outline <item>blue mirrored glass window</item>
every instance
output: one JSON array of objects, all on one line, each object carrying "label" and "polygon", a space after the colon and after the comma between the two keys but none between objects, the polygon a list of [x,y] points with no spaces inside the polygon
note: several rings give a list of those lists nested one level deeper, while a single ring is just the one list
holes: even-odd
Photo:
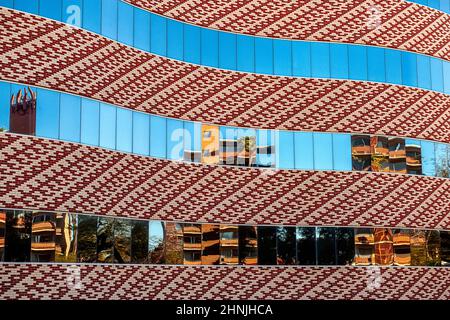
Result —
[{"label": "blue mirrored glass window", "polygon": [[167,19],[167,56],[174,59],[183,60],[184,58],[183,45],[184,47],[183,24],[173,20]]},{"label": "blue mirrored glass window", "polygon": [[2,106],[0,109],[0,128],[5,129],[9,129],[9,117],[10,107],[9,109],[10,103],[11,91],[11,87],[10,83],[0,82],[0,106]]},{"label": "blue mirrored glass window", "polygon": [[214,30],[206,29],[201,29],[201,44],[202,42],[201,51],[201,60],[203,65],[215,67],[219,67],[219,44],[218,46],[219,41],[218,32]]},{"label": "blue mirrored glass window", "polygon": [[441,177],[449,177],[448,166],[448,149],[446,144],[439,143],[435,143],[435,147],[436,167],[436,176]]},{"label": "blue mirrored glass window", "polygon": [[295,169],[309,169],[314,168],[314,154],[313,133],[311,132],[296,132],[294,137],[295,141]]},{"label": "blue mirrored glass window", "polygon": [[333,170],[352,171],[352,161],[351,154],[352,150],[351,145],[351,134],[333,134]]},{"label": "blue mirrored glass window", "polygon": [[151,15],[151,49],[153,53],[164,56],[166,55],[166,24],[167,20],[161,16],[155,15]]},{"label": "blue mirrored glass window", "polygon": [[59,123],[60,101],[60,93],[54,92],[49,90],[41,89],[37,89],[37,99],[36,122],[36,135],[48,138],[58,139],[59,135]]},{"label": "blue mirrored glass window", "polygon": [[371,81],[382,82],[386,81],[385,60],[385,53],[383,48],[369,47],[367,48],[368,62],[368,80]]},{"label": "blue mirrored glass window", "polygon": [[[136,8],[134,10],[134,20],[133,18],[134,26],[134,46],[139,49],[146,51],[150,51],[150,26],[151,24],[150,13]],[[173,57],[182,60],[182,54],[181,57]]]},{"label": "blue mirrored glass window", "polygon": [[101,14],[102,22],[101,27],[102,25],[102,35],[112,39],[117,40],[117,27],[118,5],[117,1],[102,0],[102,10]]},{"label": "blue mirrored glass window", "polygon": [[184,150],[186,151],[201,152],[201,123],[197,122],[184,121]]},{"label": "blue mirrored glass window", "polygon": [[313,133],[314,145],[314,169],[319,170],[333,170],[333,151],[332,138],[332,134],[326,133]]},{"label": "blue mirrored glass window", "polygon": [[82,98],[81,105],[81,143],[92,145],[99,145],[100,119],[100,103],[96,101],[88,99]]},{"label": "blue mirrored glass window", "polygon": [[255,42],[254,37],[247,36],[243,35],[237,35],[237,69],[241,71],[251,72],[255,72]]},{"label": "blue mirrored glass window", "polygon": [[328,43],[311,43],[311,72],[313,77],[324,78],[330,78],[330,51]]},{"label": "blue mirrored glass window", "polygon": [[102,23],[101,19],[102,7],[102,0],[84,0],[83,2],[82,23],[84,28],[93,32],[101,33]]},{"label": "blue mirrored glass window", "polygon": [[408,52],[402,52],[402,71],[403,83],[404,85],[413,86],[417,86],[418,81],[417,76],[417,58],[415,54],[412,54]]},{"label": "blue mirrored glass window", "polygon": [[184,25],[184,55],[185,61],[197,64],[201,64],[201,39],[200,28],[195,26],[189,25]]},{"label": "blue mirrored glass window", "polygon": [[450,62],[443,62],[443,68],[444,86],[444,91],[446,94],[450,94]]},{"label": "blue mirrored glass window", "polygon": [[430,59],[431,79],[431,83],[432,89],[437,91],[442,92],[444,91],[443,70],[443,65],[442,60],[434,59]]},{"label": "blue mirrored glass window", "polygon": [[385,50],[386,68],[386,81],[389,83],[398,84],[402,84],[402,72],[401,74],[402,66],[402,59],[401,61],[402,56],[400,51],[392,50]]},{"label": "blue mirrored glass window", "polygon": [[144,155],[150,155],[150,115],[139,112],[133,112],[133,153]]},{"label": "blue mirrored glass window", "polygon": [[184,156],[184,137],[183,122],[179,120],[167,119],[167,158],[173,160],[183,160]]},{"label": "blue mirrored glass window", "polygon": [[257,130],[256,134],[257,150],[257,157],[256,161],[258,167],[272,167],[276,165],[275,148],[275,134],[273,130]]},{"label": "blue mirrored glass window", "polygon": [[[61,21],[62,7],[62,2],[60,1],[48,0],[41,0],[39,6],[39,15],[52,19],[59,21]],[[2,5],[1,2],[0,0],[0,5]]]},{"label": "blue mirrored glass window", "polygon": [[277,131],[277,143],[276,148],[277,162],[280,168],[289,169],[295,168],[294,149],[294,133],[287,131]]},{"label": "blue mirrored glass window", "polygon": [[350,63],[349,66],[349,73],[350,79],[357,80],[366,80],[368,76],[368,72],[367,65],[368,64],[367,57],[367,52],[366,47],[357,45],[348,45],[348,54]]},{"label": "blue mirrored glass window", "polygon": [[293,76],[310,77],[311,75],[311,45],[307,42],[295,41],[292,43],[293,69]]},{"label": "blue mirrored glass window", "polygon": [[132,122],[133,118],[131,110],[121,108],[117,108],[117,129],[116,146],[117,150],[128,152],[132,152],[132,143],[133,139],[132,132],[132,127],[133,123]]},{"label": "blue mirrored glass window", "polygon": [[80,134],[81,112],[81,98],[79,97],[66,94],[62,93],[60,100],[60,139],[70,141],[76,142],[80,142]]},{"label": "blue mirrored glass window", "polygon": [[118,41],[131,46],[134,44],[134,32],[133,34],[134,26],[134,22],[133,20],[134,16],[133,11],[133,7],[119,0],[118,5]]},{"label": "blue mirrored glass window", "polygon": [[[235,34],[229,33],[219,32],[219,67],[226,69],[236,70],[237,64],[236,57],[237,59],[237,40]],[[202,44],[202,46],[208,45],[210,44]]]},{"label": "blue mirrored glass window", "polygon": [[[0,0],[0,6],[6,7],[9,8],[14,8],[14,0]],[[48,1],[50,0],[46,0]]]},{"label": "blue mirrored glass window", "polygon": [[155,116],[150,116],[150,152],[151,156],[161,158],[166,158],[166,131],[167,129],[166,118]]},{"label": "blue mirrored glass window", "polygon": [[273,40],[266,38],[255,38],[255,70],[257,73],[268,74],[273,74]]},{"label": "blue mirrored glass window", "polygon": [[422,171],[424,175],[431,176],[436,176],[435,156],[434,143],[429,141],[421,141],[422,153]]},{"label": "blue mirrored glass window", "polygon": [[350,78],[349,77],[349,60],[348,45],[344,44],[336,44],[330,47],[330,60],[331,66],[330,64],[331,77],[346,79]]},{"label": "blue mirrored glass window", "polygon": [[426,56],[418,55],[417,56],[417,63],[418,79],[418,83],[419,87],[429,89],[431,89],[431,75],[430,58]]},{"label": "blue mirrored glass window", "polygon": [[39,1],[37,0],[14,0],[14,8],[21,11],[28,12],[34,14],[38,14],[39,10]]},{"label": "blue mirrored glass window", "polygon": [[117,108],[113,106],[102,103],[100,103],[100,146],[106,148],[115,149],[116,145],[116,112]]},{"label": "blue mirrored glass window", "polygon": [[79,27],[83,26],[82,25],[83,0],[63,0],[62,11],[63,9],[62,16],[63,22],[72,25]]},{"label": "blue mirrored glass window", "polygon": [[292,41],[278,40],[278,39],[273,41],[274,49],[274,74],[279,75],[283,75],[292,76]]}]

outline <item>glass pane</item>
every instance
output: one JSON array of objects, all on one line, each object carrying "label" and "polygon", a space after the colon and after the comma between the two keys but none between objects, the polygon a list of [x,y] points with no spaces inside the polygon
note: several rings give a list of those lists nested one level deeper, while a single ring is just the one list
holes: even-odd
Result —
[{"label": "glass pane", "polygon": [[393,235],[391,229],[383,228],[374,228],[374,238],[375,260],[375,264],[380,265],[393,265]]},{"label": "glass pane", "polygon": [[167,119],[167,158],[173,160],[183,160],[184,154],[184,136],[183,121],[171,119]]},{"label": "glass pane", "polygon": [[233,265],[238,265],[239,261],[238,249],[239,247],[238,226],[232,225],[220,225],[220,264]]},{"label": "glass pane", "polygon": [[427,232],[423,230],[412,230],[411,233],[411,265],[416,266],[427,266]]},{"label": "glass pane", "polygon": [[398,173],[402,173],[407,174],[406,165],[406,159],[405,140],[402,138],[389,138],[388,142],[389,148],[389,158],[390,172]]},{"label": "glass pane", "polygon": [[36,14],[38,13],[39,1],[37,0],[15,0],[14,3],[14,8],[18,10],[30,13]]},{"label": "glass pane", "polygon": [[294,132],[295,148],[295,169],[302,169],[309,170],[314,169],[314,154],[313,133],[311,132]]},{"label": "glass pane", "polygon": [[316,230],[317,252],[317,265],[336,265],[336,257],[335,234],[335,228],[325,227],[317,227]]},{"label": "glass pane", "polygon": [[382,82],[386,81],[385,55],[385,51],[383,48],[371,47],[367,47],[368,61],[368,80],[371,81]]},{"label": "glass pane", "polygon": [[[233,128],[227,127],[219,127],[220,133],[219,150],[220,154],[220,164],[233,165],[237,165],[237,130]],[[206,128],[205,131],[209,131]]]},{"label": "glass pane", "polygon": [[5,257],[4,255],[5,253],[5,246],[6,226],[6,211],[2,210],[0,212],[0,261],[4,261]]},{"label": "glass pane", "polygon": [[110,105],[105,105],[107,104],[100,103],[100,146],[106,148],[115,149],[116,145],[116,108]]},{"label": "glass pane", "polygon": [[202,234],[202,256],[201,260],[203,265],[215,265],[219,264],[220,252],[219,229],[219,225],[205,224],[201,224]]},{"label": "glass pane", "polygon": [[201,39],[200,28],[192,25],[185,24],[184,27],[184,61],[199,64],[201,63],[201,42],[200,44]]},{"label": "glass pane", "polygon": [[79,27],[83,26],[82,25],[83,0],[63,0],[62,11],[62,22]]},{"label": "glass pane", "polygon": [[201,265],[202,263],[201,259],[202,247],[202,233],[201,224],[192,224],[184,223],[183,226],[183,236],[184,258],[184,265]]},{"label": "glass pane", "polygon": [[351,171],[352,169],[351,144],[351,135],[345,134],[333,134],[333,169],[336,170]]},{"label": "glass pane", "polygon": [[405,142],[406,155],[407,173],[410,174],[414,174],[421,175],[422,173],[422,162],[421,145],[421,141],[417,140],[406,139]]},{"label": "glass pane", "polygon": [[276,39],[273,41],[274,49],[274,74],[288,76],[292,75],[292,41],[288,40],[282,40]]},{"label": "glass pane", "polygon": [[417,78],[417,55],[413,53],[407,52],[402,52],[402,69],[403,83],[404,85],[413,86],[417,86],[418,79]]},{"label": "glass pane", "polygon": [[276,143],[277,157],[277,164],[279,168],[287,169],[291,169],[295,168],[294,149],[294,132],[284,131],[279,131],[276,133],[277,137]]},{"label": "glass pane", "polygon": [[436,169],[436,176],[441,177],[450,177],[449,172],[447,148],[446,144],[439,143],[435,143],[435,147]]},{"label": "glass pane", "polygon": [[370,135],[352,135],[351,141],[352,145],[352,166],[353,170],[360,171],[371,171],[371,150]]},{"label": "glass pane", "polygon": [[138,221],[133,221],[132,225],[131,236],[131,263],[141,264],[148,263],[148,256],[149,230],[148,228],[149,226],[147,221],[142,221],[136,220]]},{"label": "glass pane", "polygon": [[219,127],[211,125],[201,125],[201,143],[202,147],[201,156],[201,162],[207,164],[215,164],[219,163]]},{"label": "glass pane", "polygon": [[273,40],[268,38],[255,38],[255,71],[258,73],[269,74],[273,74]]},{"label": "glass pane", "polygon": [[389,83],[398,84],[402,84],[402,72],[401,74],[402,66],[402,62],[401,57],[402,59],[401,51],[393,50],[387,50],[385,51],[386,57],[386,81]]},{"label": "glass pane", "polygon": [[257,228],[258,244],[258,265],[277,265],[277,246],[276,227],[268,226],[260,226]]},{"label": "glass pane", "polygon": [[430,59],[431,75],[431,80],[432,90],[435,90],[439,92],[443,92],[444,88],[443,69],[443,61],[439,59],[435,58]]},{"label": "glass pane", "polygon": [[[236,49],[236,35],[231,33],[219,32],[219,67],[225,69],[236,70],[237,63],[236,58],[237,60]],[[211,46],[211,47],[215,45],[215,43],[206,43],[202,46]]]},{"label": "glass pane", "polygon": [[121,151],[130,152],[132,151],[133,131],[132,125],[133,115],[133,111],[120,108],[117,108],[117,136],[116,149]]},{"label": "glass pane", "polygon": [[349,79],[349,58],[348,45],[344,44],[337,44],[337,43],[330,46],[331,77],[335,78],[344,79]]},{"label": "glass pane", "polygon": [[[0,129],[7,130],[9,129],[10,99],[11,87],[9,83],[1,82],[0,80]],[[45,120],[46,120],[45,116],[41,116],[41,112],[43,114],[42,110],[45,105],[41,105],[41,103],[37,102],[36,119],[36,131],[38,136],[43,136],[42,129],[45,128]],[[56,118],[55,122],[58,129],[58,118]],[[37,95],[40,97],[39,89]],[[57,104],[58,109],[59,111],[59,104]],[[56,134],[55,139],[59,136]]]},{"label": "glass pane", "polygon": [[81,112],[81,99],[82,98],[62,93],[60,98],[61,103],[60,114],[60,139],[70,141],[76,142],[80,142],[80,134]]},{"label": "glass pane", "polygon": [[237,70],[249,72],[254,72],[255,68],[255,38],[253,37],[242,35],[237,35]]},{"label": "glass pane", "polygon": [[34,211],[32,214],[32,221],[31,244],[31,262],[54,262],[55,260],[56,215],[55,213],[39,211]]},{"label": "glass pane", "polygon": [[100,103],[89,99],[82,98],[81,105],[81,143],[98,146],[99,144],[100,108]]},{"label": "glass pane", "polygon": [[114,228],[114,263],[131,263],[131,239],[132,221],[128,219],[121,219],[117,218],[119,219],[115,219]]},{"label": "glass pane", "polygon": [[292,265],[297,264],[296,253],[296,227],[277,227],[277,265]]},{"label": "glass pane", "polygon": [[417,63],[418,81],[418,85],[420,88],[431,89],[431,72],[430,61],[430,57],[422,55],[417,55]]},{"label": "glass pane", "polygon": [[276,167],[275,141],[275,131],[271,130],[257,130],[257,152],[256,167]]},{"label": "glass pane", "polygon": [[311,76],[311,47],[310,43],[302,41],[292,41],[293,74],[294,76],[309,77]]},{"label": "glass pane", "polygon": [[450,266],[450,231],[440,231],[441,249],[440,256],[441,254],[441,262],[443,266]]},{"label": "glass pane", "polygon": [[330,55],[329,44],[325,43],[313,42],[311,45],[311,71],[312,77],[323,78],[330,78]]},{"label": "glass pane", "polygon": [[337,258],[337,265],[352,265],[354,262],[355,253],[355,249],[354,228],[335,228],[336,236]]},{"label": "glass pane", "polygon": [[297,241],[297,257],[299,265],[316,265],[316,232],[314,227],[297,227],[296,239]]},{"label": "glass pane", "polygon": [[[43,89],[37,89],[37,97],[36,120],[36,135],[41,137],[58,139],[59,135],[59,123],[60,101],[60,93],[55,92]],[[0,127],[7,128],[9,123],[9,115],[8,117],[8,123],[4,122],[0,123]],[[3,110],[8,110],[8,108],[3,108]]]},{"label": "glass pane", "polygon": [[183,34],[183,24],[177,21],[169,19],[167,21],[167,56],[171,58],[180,60],[184,60],[183,43],[184,39]]},{"label": "glass pane", "polygon": [[176,264],[183,265],[183,228],[181,224],[168,222],[166,224],[166,264]]},{"label": "glass pane", "polygon": [[102,263],[113,263],[113,256],[114,234],[114,218],[106,217],[99,217],[97,227],[97,262]]},{"label": "glass pane", "polygon": [[150,131],[151,129],[150,138],[150,155],[153,157],[162,158],[166,158],[166,119],[161,117],[154,116],[150,116]]},{"label": "glass pane", "polygon": [[133,46],[134,41],[133,36],[134,27],[133,16],[133,7],[130,5],[120,1],[118,3],[118,41],[128,45]]},{"label": "glass pane", "polygon": [[355,230],[355,265],[370,265],[375,264],[374,243],[373,229],[367,228],[359,228]]},{"label": "glass pane", "polygon": [[[39,15],[58,21],[61,21],[62,7],[62,2],[60,1],[48,0],[40,0],[39,5]],[[1,1],[0,5],[4,5]],[[13,0],[11,0],[12,4]]]},{"label": "glass pane", "polygon": [[32,217],[31,212],[19,210],[6,210],[6,240],[5,261],[10,262],[30,262],[31,241]]},{"label": "glass pane", "polygon": [[394,265],[407,266],[411,265],[411,231],[407,229],[393,229],[393,236],[394,258]]},{"label": "glass pane", "polygon": [[[134,46],[139,49],[146,51],[150,51],[150,28],[151,22],[150,13],[140,9],[136,8],[134,10]],[[170,42],[170,35],[169,38],[169,44]]]},{"label": "glass pane", "polygon": [[77,238],[78,220],[76,214],[66,213],[56,213],[56,229],[55,262],[70,262],[72,263],[77,262]]},{"label": "glass pane", "polygon": [[390,172],[389,157],[389,153],[388,138],[381,136],[371,136],[371,154],[372,152],[371,161],[371,170],[375,172]]},{"label": "glass pane", "polygon": [[349,58],[348,58],[351,62],[349,65],[349,78],[353,80],[366,80],[368,76],[368,72],[367,65],[368,64],[367,57],[367,51],[366,47],[358,45],[348,45],[348,50]]},{"label": "glass pane", "polygon": [[83,28],[99,34],[101,33],[101,27],[102,23],[101,20],[102,4],[102,0],[89,0],[83,2],[83,15],[82,20]]},{"label": "glass pane", "polygon": [[96,262],[97,258],[97,217],[93,216],[82,215],[78,215],[78,221],[77,254],[77,258],[78,262],[83,263],[89,263]]},{"label": "glass pane", "polygon": [[427,241],[427,265],[430,266],[440,266],[441,264],[440,249],[440,236],[439,231],[435,230],[428,230],[430,231],[426,231]]},{"label": "glass pane", "polygon": [[256,131],[253,129],[237,129],[237,138],[238,136],[237,145],[237,152],[238,150],[237,159],[237,164],[243,166],[254,166],[256,163],[256,157],[257,153],[256,148]]},{"label": "glass pane", "polygon": [[117,40],[117,27],[118,2],[116,1],[102,0],[102,7],[101,5],[102,10],[101,14],[102,20],[102,25],[101,34],[105,36],[114,40]]},{"label": "glass pane", "polygon": [[333,151],[332,138],[332,134],[328,133],[313,133],[314,151],[314,169],[319,170],[333,170]]},{"label": "glass pane", "polygon": [[165,264],[164,255],[164,223],[161,221],[149,221],[149,236],[148,249],[149,263],[154,264]]},{"label": "glass pane", "polygon": [[[201,31],[201,44],[202,42],[201,51],[201,57],[202,65],[217,67],[219,66],[219,48],[218,44],[219,40],[219,35],[218,31],[202,28]],[[175,45],[178,47],[180,46],[177,44]]]},{"label": "glass pane", "polygon": [[429,176],[436,176],[436,161],[435,156],[434,143],[433,142],[425,141],[421,141],[422,153],[422,171],[424,175]]},{"label": "glass pane", "polygon": [[257,226],[239,226],[239,264],[248,265],[258,265],[258,249]]},{"label": "glass pane", "polygon": [[152,14],[151,17],[151,29],[150,27],[151,35],[151,51],[157,55],[166,56],[166,23],[167,19],[158,15]]},{"label": "glass pane", "polygon": [[450,62],[446,61],[443,62],[443,67],[444,85],[444,93],[449,94],[450,94]]},{"label": "glass pane", "polygon": [[138,112],[133,112],[133,153],[144,155],[150,155],[150,115]]}]

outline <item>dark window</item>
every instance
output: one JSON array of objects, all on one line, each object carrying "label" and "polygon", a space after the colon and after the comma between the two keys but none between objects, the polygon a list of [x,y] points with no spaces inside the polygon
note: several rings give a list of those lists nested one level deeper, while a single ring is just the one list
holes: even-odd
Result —
[{"label": "dark window", "polygon": [[5,261],[10,262],[30,262],[31,240],[31,223],[32,219],[31,212],[19,210],[6,211],[6,240]]},{"label": "dark window", "polygon": [[0,261],[4,261],[5,246],[6,226],[6,211],[0,211]]},{"label": "dark window", "polygon": [[165,254],[166,258],[166,264],[183,264],[183,228],[181,224],[168,222],[166,224],[166,233],[165,244],[166,250]]},{"label": "dark window", "polygon": [[443,266],[450,266],[450,231],[441,231],[440,233],[440,237],[441,243],[440,241],[441,247],[441,262]]},{"label": "dark window", "polygon": [[317,252],[317,257],[318,265],[336,265],[336,257],[335,234],[335,228],[325,227],[317,227],[316,230]]},{"label": "dark window", "polygon": [[431,231],[426,231],[427,239],[427,265],[432,266],[440,266],[441,264],[440,247],[440,236],[439,231],[435,230],[429,230]]},{"label": "dark window", "polygon": [[56,227],[56,217],[55,213],[38,211],[32,212],[32,228],[31,251],[31,262],[55,262],[55,249]]},{"label": "dark window", "polygon": [[303,265],[316,265],[316,242],[315,235],[316,232],[314,227],[297,227],[297,254],[298,264]]},{"label": "dark window", "polygon": [[258,249],[257,228],[254,226],[239,226],[239,263],[245,265],[258,265]]},{"label": "dark window", "polygon": [[114,263],[131,263],[131,221],[127,219],[115,219],[114,228]]},{"label": "dark window", "polygon": [[335,228],[336,234],[337,258],[337,265],[352,265],[354,261],[355,250],[354,229],[352,228]]},{"label": "dark window", "polygon": [[97,261],[100,263],[113,263],[113,255],[114,233],[114,218],[106,217],[99,217],[97,227]]},{"label": "dark window", "polygon": [[297,263],[296,254],[296,227],[277,227],[277,265],[293,265]]},{"label": "dark window", "polygon": [[148,263],[148,221],[133,221],[132,225],[131,236],[131,263],[141,264]]},{"label": "dark window", "polygon": [[411,252],[411,265],[416,266],[427,266],[427,231],[423,230],[411,230],[411,244],[410,248]]},{"label": "dark window", "polygon": [[276,234],[276,227],[268,226],[262,226],[257,228],[258,238],[258,265],[277,265],[277,252],[276,247],[277,243]]},{"label": "dark window", "polygon": [[78,262],[87,263],[91,262],[96,262],[97,258],[97,222],[98,218],[94,216],[82,215],[78,215],[78,237],[77,252]]},{"label": "dark window", "polygon": [[202,227],[202,264],[207,265],[215,265],[219,264],[220,252],[219,229],[219,225],[203,224]]}]

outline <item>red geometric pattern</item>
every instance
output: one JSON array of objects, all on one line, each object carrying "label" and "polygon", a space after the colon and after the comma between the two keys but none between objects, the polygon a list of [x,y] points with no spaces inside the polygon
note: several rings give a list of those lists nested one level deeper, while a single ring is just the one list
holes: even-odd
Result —
[{"label": "red geometric pattern", "polygon": [[245,0],[123,0],[137,6],[168,17],[206,27],[240,33],[269,37],[319,41],[328,41],[366,44],[407,50],[436,56],[450,60],[450,15],[431,8],[400,0]]},{"label": "red geometric pattern", "polygon": [[132,155],[89,146],[25,136],[0,133],[0,208],[23,208],[100,214],[127,217],[175,221],[250,224],[316,225],[406,227],[450,229],[450,179],[385,173],[284,170],[268,170],[249,168],[185,163]]},{"label": "red geometric pattern", "polygon": [[[245,299],[356,299],[439,299],[446,300],[450,299],[450,271],[446,268],[388,267],[256,267],[216,266],[166,266],[144,265],[90,265],[0,264],[0,299],[148,299],[167,300],[184,299],[197,300],[212,299],[216,300]],[[74,268],[79,275],[74,277]]]},{"label": "red geometric pattern", "polygon": [[330,132],[359,132],[420,138],[446,142],[450,142],[450,96],[425,90],[378,83],[279,77],[235,72],[197,66],[160,57],[133,49],[89,32],[46,19],[7,9],[0,9],[0,79],[24,83],[81,95],[117,105],[159,115],[218,124],[249,127]]}]

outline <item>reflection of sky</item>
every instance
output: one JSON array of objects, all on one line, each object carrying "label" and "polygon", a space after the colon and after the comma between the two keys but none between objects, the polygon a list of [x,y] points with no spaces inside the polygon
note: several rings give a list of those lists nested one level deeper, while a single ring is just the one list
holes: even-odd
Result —
[{"label": "reflection of sky", "polygon": [[150,248],[152,246],[151,241],[155,239],[155,237],[160,240],[162,241],[164,236],[164,234],[163,223],[160,221],[149,221],[149,244]]}]

